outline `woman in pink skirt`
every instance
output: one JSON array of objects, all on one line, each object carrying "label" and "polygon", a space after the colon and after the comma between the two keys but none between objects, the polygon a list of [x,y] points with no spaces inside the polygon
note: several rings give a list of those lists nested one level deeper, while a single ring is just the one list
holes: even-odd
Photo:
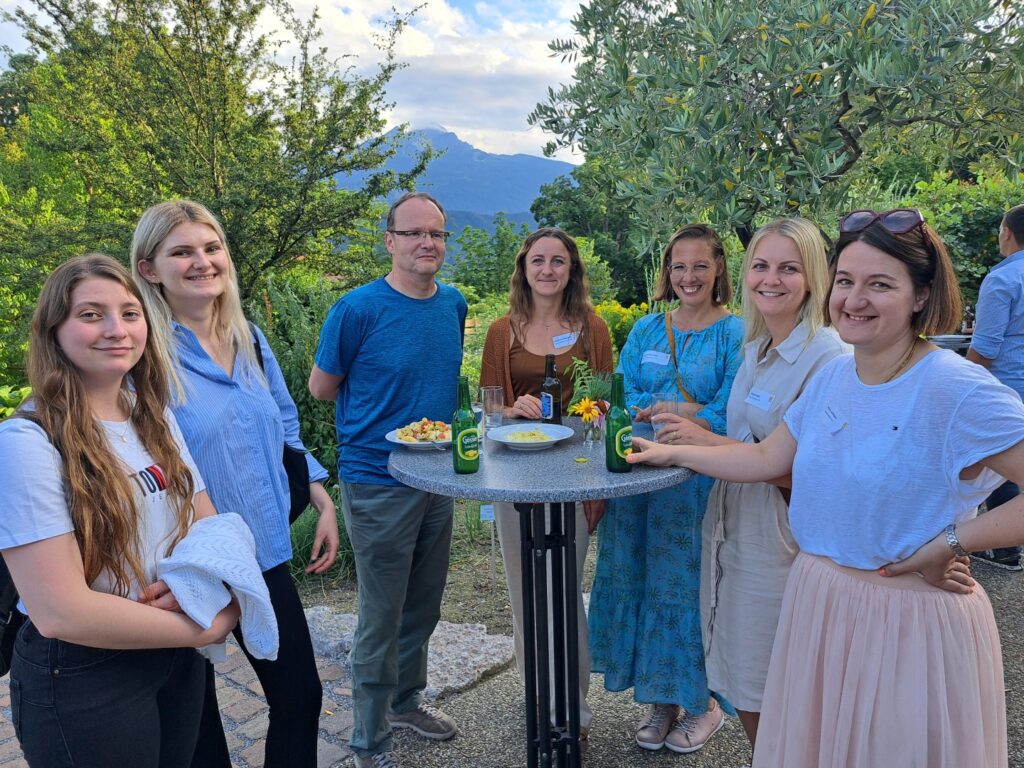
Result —
[{"label": "woman in pink skirt", "polygon": [[886,212],[854,211],[841,219],[827,313],[843,340],[854,346],[854,355],[834,358],[809,383],[777,429],[761,443],[712,447],[666,446],[635,439],[632,462],[685,465],[698,472],[737,482],[764,481],[793,472],[790,526],[800,550],[788,580],[768,674],[754,761],[754,768],[850,768],[879,765],[930,768],[1007,768],[1007,749],[1001,654],[991,606],[984,591],[970,578],[964,552],[1024,541],[1024,499],[1013,500],[989,516],[974,521],[977,505],[1005,479],[1024,480],[1024,403],[983,369],[920,338],[950,331],[960,320],[961,299],[947,249],[914,208]]}]

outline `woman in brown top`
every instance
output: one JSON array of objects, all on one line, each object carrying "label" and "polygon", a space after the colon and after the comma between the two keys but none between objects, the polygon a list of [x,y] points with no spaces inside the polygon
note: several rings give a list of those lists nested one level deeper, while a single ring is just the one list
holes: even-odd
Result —
[{"label": "woman in brown top", "polygon": [[[541,228],[527,237],[519,250],[510,284],[509,312],[489,327],[483,352],[480,386],[500,386],[504,389],[505,417],[538,420],[542,417],[539,396],[544,375],[544,356],[555,354],[557,374],[562,384],[563,413],[573,396],[572,382],[567,372],[574,357],[588,361],[593,371],[612,372],[611,342],[606,324],[595,314],[589,299],[589,288],[576,243],[569,235],[557,228]],[[590,536],[603,510],[604,501],[578,503],[576,517],[577,602],[579,635],[580,725],[585,740],[593,716],[586,702],[590,673],[587,626],[580,585]],[[517,667],[523,674],[522,607],[522,584],[519,517],[512,504],[500,502],[494,506],[513,615]]]}]

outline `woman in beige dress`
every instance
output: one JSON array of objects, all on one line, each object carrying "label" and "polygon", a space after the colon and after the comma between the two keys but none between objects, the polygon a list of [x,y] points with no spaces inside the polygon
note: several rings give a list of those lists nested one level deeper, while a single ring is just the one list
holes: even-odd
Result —
[{"label": "woman in beige dress", "polygon": [[[827,248],[815,224],[800,218],[779,219],[757,231],[749,244],[742,267],[745,332],[744,357],[728,400],[726,437],[701,429],[687,419],[659,416],[670,421],[659,440],[678,444],[719,445],[734,442],[758,443],[775,429],[789,405],[797,398],[812,375],[828,360],[850,350],[832,329],[823,327],[823,305],[828,288]],[[701,566],[701,618],[709,688],[734,705],[752,746],[755,741],[766,675],[787,576],[797,551],[788,523],[789,477],[770,483],[733,483],[717,480],[711,492],[704,521]]]}]

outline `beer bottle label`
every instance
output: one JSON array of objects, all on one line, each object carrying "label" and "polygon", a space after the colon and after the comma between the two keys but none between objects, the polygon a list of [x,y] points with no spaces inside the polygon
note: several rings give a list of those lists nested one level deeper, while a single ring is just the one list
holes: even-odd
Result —
[{"label": "beer bottle label", "polygon": [[479,456],[479,431],[475,428],[471,428],[463,431],[458,435],[456,443],[456,449],[460,458],[469,461],[476,460]]},{"label": "beer bottle label", "polygon": [[618,456],[623,459],[632,453],[632,425],[619,429],[615,436],[615,451]]},{"label": "beer bottle label", "polygon": [[540,397],[541,405],[542,419],[547,420],[552,418],[554,399],[551,393],[542,392]]}]

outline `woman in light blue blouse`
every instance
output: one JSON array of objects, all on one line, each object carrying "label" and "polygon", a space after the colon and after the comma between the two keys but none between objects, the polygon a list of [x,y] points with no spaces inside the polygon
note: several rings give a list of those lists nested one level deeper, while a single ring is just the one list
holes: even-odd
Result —
[{"label": "woman in light blue blouse", "polygon": [[[725,715],[709,694],[705,673],[700,621],[699,590],[702,521],[712,479],[697,475],[682,485],[656,492],[610,501],[599,531],[597,564],[589,620],[593,669],[604,674],[606,688],[617,691],[633,687],[635,700],[649,705],[635,735],[638,746],[654,751],[663,747],[682,753],[696,751],[723,725]],[[618,370],[624,374],[627,400],[639,421],[650,420],[653,393],[676,392],[686,417],[719,434],[725,433],[727,400],[742,357],[743,323],[724,308],[732,293],[721,240],[712,228],[696,223],[677,230],[664,251],[656,300],[679,299],[675,310],[643,317],[632,329],[620,357]]]},{"label": "woman in light blue blouse", "polygon": [[[256,660],[246,653],[262,685],[270,708],[264,767],[316,767],[317,735],[322,693],[305,616],[288,568],[292,555],[288,516],[290,493],[281,457],[284,443],[303,451],[296,411],[277,362],[262,332],[246,321],[241,308],[236,275],[221,225],[205,207],[191,201],[175,200],[153,206],[142,215],[132,240],[132,266],[152,321],[151,334],[169,350],[173,361],[172,390],[177,393],[173,410],[217,509],[239,513],[250,527],[278,621],[281,646],[276,661]],[[335,508],[322,483],[329,473],[308,453],[311,503],[320,512],[308,572],[323,573],[333,564],[340,544]],[[231,766],[217,707],[212,668],[208,666],[203,725],[192,766]],[[260,344],[262,366],[253,344]]]}]

